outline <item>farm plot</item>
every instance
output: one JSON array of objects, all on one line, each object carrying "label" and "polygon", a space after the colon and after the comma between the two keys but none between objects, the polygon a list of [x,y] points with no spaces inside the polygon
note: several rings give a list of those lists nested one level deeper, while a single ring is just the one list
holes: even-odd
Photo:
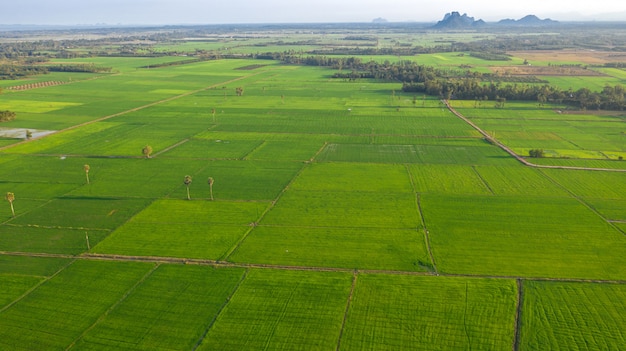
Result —
[{"label": "farm plot", "polygon": [[495,195],[513,195],[536,196],[569,196],[569,194],[536,169],[519,165],[514,166],[478,166],[474,168],[481,178]]},{"label": "farm plot", "polygon": [[246,155],[246,159],[255,160],[298,161],[302,161],[311,160],[324,145],[324,142],[303,139],[296,142],[280,141],[265,141],[256,149],[250,154]]},{"label": "farm plot", "polygon": [[401,165],[371,164],[345,163],[313,163],[300,173],[297,179],[290,185],[290,189],[297,190],[341,192],[369,192],[392,193],[409,193],[413,191],[411,185],[409,176],[405,167]]},{"label": "farm plot", "polygon": [[593,209],[597,211],[605,218],[610,221],[621,221],[626,222],[626,199],[611,199],[589,198],[585,198],[584,201],[590,205]]},{"label": "farm plot", "polygon": [[91,251],[98,253],[119,254],[145,256],[161,256],[218,259],[225,255],[227,251],[237,243],[250,228],[250,224],[257,221],[270,203],[240,202],[222,202],[171,200],[158,200],[113,233]]},{"label": "farm plot", "polygon": [[204,333],[243,276],[243,269],[224,268],[218,269],[202,266],[161,265],[120,304],[83,336],[70,350],[109,350],[113,349],[136,350],[183,350],[191,350],[202,338]]},{"label": "farm plot", "polygon": [[229,159],[242,159],[251,152],[262,145],[264,141],[254,140],[223,140],[219,139],[215,140],[192,139],[178,146],[167,152],[163,153],[160,157],[176,158]]},{"label": "farm plot", "polygon": [[417,192],[422,193],[462,194],[488,195],[492,193],[488,185],[481,179],[480,175],[473,167],[464,165],[418,164],[420,165],[409,165],[410,172]]},{"label": "farm plot", "polygon": [[34,257],[26,256],[18,256],[0,255],[0,274],[24,276],[50,277],[65,266],[69,264],[72,260],[65,258]]},{"label": "farm plot", "polygon": [[277,203],[259,223],[263,225],[300,227],[375,228],[416,229],[422,226],[414,195],[409,193],[400,193],[390,194],[386,193],[356,192],[299,191],[292,190],[285,193]]},{"label": "farm plot", "polygon": [[626,286],[622,284],[605,284],[534,281],[528,281],[523,284],[524,297],[521,316],[522,322],[520,345],[520,349],[563,349],[572,350],[577,349],[616,350],[622,348],[626,343]]},{"label": "farm plot", "polygon": [[0,294],[0,310],[4,308],[10,303],[16,300],[30,289],[43,280],[41,277],[9,275],[0,274],[0,286],[2,286],[2,294]]},{"label": "farm plot", "polygon": [[356,144],[329,144],[318,157],[317,161],[340,162],[360,162],[383,163],[419,163],[442,164],[462,164],[466,165],[487,164],[497,164],[510,162],[512,158],[501,150],[490,145],[472,146],[417,145],[378,145]]},{"label": "farm plot", "polygon": [[[210,190],[207,184],[208,177],[214,178],[214,199],[219,200],[230,200],[256,201],[275,200],[304,165],[299,162],[271,161],[211,161],[200,171],[194,174],[194,179],[198,179],[199,184],[193,183],[190,187],[193,197],[207,199],[210,195]],[[177,190],[170,194],[170,197],[181,198],[185,197],[185,189],[180,178],[181,185]]]},{"label": "farm plot", "polygon": [[592,211],[574,199],[518,196],[448,196],[424,194],[421,199],[425,222],[430,232],[431,247],[439,271],[451,273],[536,277],[614,279],[623,279],[626,275],[626,237]]},{"label": "farm plot", "polygon": [[542,169],[541,172],[545,174],[556,182],[560,184],[579,197],[589,198],[618,199],[626,199],[626,187],[617,185],[622,184],[626,184],[626,172],[602,172],[571,170],[547,169]]},{"label": "farm plot", "polygon": [[88,244],[94,246],[108,235],[109,231],[103,230],[63,229],[55,228],[42,228],[26,226],[18,226],[0,225],[0,251],[17,252],[51,253],[56,254],[78,254],[88,250]]},{"label": "farm plot", "polygon": [[335,267],[350,269],[394,270],[407,271],[427,271],[433,269],[427,251],[423,232],[410,229],[368,228],[325,228],[257,226],[227,260],[234,262],[309,267]]},{"label": "farm plot", "polygon": [[39,287],[17,303],[0,313],[0,348],[13,350],[54,349],[64,349],[74,341],[104,313],[117,302],[145,275],[149,272],[153,265],[140,263],[101,262],[91,261],[77,261],[58,275]]},{"label": "farm plot", "polygon": [[347,273],[262,270],[251,270],[216,320],[197,350],[231,350],[254,349],[289,350],[323,350],[336,349],[339,338],[347,300],[350,292],[352,274]]},{"label": "farm plot", "polygon": [[90,164],[90,184],[85,184],[85,176],[82,165],[75,167],[72,178],[80,178],[83,185],[67,195],[74,197],[105,197],[128,198],[149,198],[153,199],[163,197],[178,189],[183,183],[184,175],[194,175],[207,166],[207,161],[203,160],[166,159],[159,158],[145,159],[112,159],[104,160],[88,158],[81,158],[82,162]]},{"label": "farm plot", "polygon": [[512,280],[402,276],[370,274],[359,274],[339,350],[458,350],[462,349],[501,350],[510,349],[515,335],[515,326],[516,286]]},{"label": "farm plot", "polygon": [[8,223],[18,225],[27,225],[47,227],[57,227],[81,229],[113,229],[122,224],[135,214],[140,211],[148,205],[150,201],[146,199],[124,199],[89,197],[63,197],[51,201],[42,206],[38,207],[23,215],[17,217]]}]

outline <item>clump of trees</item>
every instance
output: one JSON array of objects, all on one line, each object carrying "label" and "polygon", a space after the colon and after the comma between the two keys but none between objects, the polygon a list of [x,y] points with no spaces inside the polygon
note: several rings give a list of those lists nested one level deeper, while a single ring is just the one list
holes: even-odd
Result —
[{"label": "clump of trees", "polygon": [[533,158],[542,158],[545,156],[544,151],[543,149],[533,149],[529,150],[529,156]]},{"label": "clump of trees", "polygon": [[16,116],[16,113],[8,110],[4,110],[6,111],[0,111],[0,122],[6,122],[14,120]]}]

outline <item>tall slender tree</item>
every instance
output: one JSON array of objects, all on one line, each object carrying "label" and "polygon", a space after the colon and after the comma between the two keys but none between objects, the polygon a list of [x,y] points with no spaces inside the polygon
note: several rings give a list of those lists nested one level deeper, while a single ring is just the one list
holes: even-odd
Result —
[{"label": "tall slender tree", "polygon": [[84,169],[86,176],[87,184],[90,184],[89,174],[90,168],[91,167],[87,164],[84,165]]},{"label": "tall slender tree", "polygon": [[5,196],[6,200],[9,202],[13,218],[14,216],[15,218],[15,213],[13,205],[13,201],[15,200],[15,196],[13,192],[7,192]]},{"label": "tall slender tree", "polygon": [[187,174],[184,178],[184,183],[187,189],[187,199],[190,200],[190,197],[189,186],[192,182],[192,177],[188,175]]},{"label": "tall slender tree", "polygon": [[208,180],[208,184],[210,188],[210,198],[212,202],[214,200],[213,193],[213,189],[214,179],[211,177],[209,177]]},{"label": "tall slender tree", "polygon": [[142,150],[143,155],[147,158],[150,158],[150,156],[153,151],[152,147],[150,145],[146,145]]}]

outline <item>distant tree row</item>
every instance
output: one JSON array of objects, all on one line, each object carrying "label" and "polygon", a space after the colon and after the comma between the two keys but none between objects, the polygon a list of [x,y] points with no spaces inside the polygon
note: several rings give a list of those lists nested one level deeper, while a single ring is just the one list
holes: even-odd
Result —
[{"label": "distant tree row", "polygon": [[94,64],[78,64],[56,65],[26,64],[19,62],[16,63],[0,64],[0,79],[5,80],[13,80],[29,76],[47,74],[50,72],[68,72],[91,73],[102,73],[111,72],[112,68],[110,67],[105,67],[97,66]]}]

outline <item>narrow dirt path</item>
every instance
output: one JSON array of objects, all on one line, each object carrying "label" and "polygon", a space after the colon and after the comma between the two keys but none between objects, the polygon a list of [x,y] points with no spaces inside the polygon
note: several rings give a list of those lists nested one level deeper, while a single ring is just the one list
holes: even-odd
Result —
[{"label": "narrow dirt path", "polygon": [[527,166],[536,168],[555,169],[581,170],[594,171],[619,172],[626,172],[626,169],[595,168],[587,167],[562,166],[542,165],[535,164],[528,161],[524,158],[517,154],[512,149],[501,143],[460,113],[451,106],[448,100],[441,100],[451,112],[471,126],[481,134],[486,140],[502,149],[518,160],[518,161]]},{"label": "narrow dirt path", "polygon": [[343,336],[348,315],[353,298],[354,293],[357,282],[358,276],[358,270],[354,270],[351,288],[347,301],[346,305],[346,309],[345,309],[341,327],[336,348],[336,351],[339,351],[341,346],[341,341]]},{"label": "narrow dirt path", "polygon": [[523,299],[523,282],[521,279],[517,279],[517,294],[516,305],[515,324],[514,339],[512,347],[512,351],[518,351],[519,347],[521,332],[521,318]]}]

